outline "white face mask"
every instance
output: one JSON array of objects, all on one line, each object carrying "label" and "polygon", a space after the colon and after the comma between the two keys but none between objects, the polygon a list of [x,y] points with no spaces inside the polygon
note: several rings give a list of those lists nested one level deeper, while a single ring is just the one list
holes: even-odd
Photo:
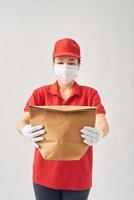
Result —
[{"label": "white face mask", "polygon": [[73,80],[78,76],[78,65],[61,64],[60,64],[54,64],[54,71],[57,78],[58,79],[64,84],[68,84],[69,83]]}]

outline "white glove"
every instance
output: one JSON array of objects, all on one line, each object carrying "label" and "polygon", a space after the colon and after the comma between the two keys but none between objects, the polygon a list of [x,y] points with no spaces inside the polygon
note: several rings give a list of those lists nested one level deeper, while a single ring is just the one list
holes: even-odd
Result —
[{"label": "white glove", "polygon": [[39,141],[42,141],[43,139],[44,138],[40,136],[43,135],[45,132],[45,130],[42,125],[31,126],[31,124],[28,124],[24,126],[21,132],[23,133],[21,134],[25,136],[32,141],[33,145],[37,148],[39,148],[39,145],[35,142]]},{"label": "white glove", "polygon": [[79,130],[84,134],[81,134],[81,137],[85,139],[83,142],[87,144],[92,146],[98,142],[99,140],[100,142],[100,140],[103,136],[103,132],[98,128],[96,128],[88,126],[84,126],[83,129]]}]

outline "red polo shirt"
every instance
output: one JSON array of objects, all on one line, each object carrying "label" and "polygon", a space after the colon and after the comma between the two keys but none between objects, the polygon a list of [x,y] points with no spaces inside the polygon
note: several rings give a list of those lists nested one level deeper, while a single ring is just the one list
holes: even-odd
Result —
[{"label": "red polo shirt", "polygon": [[[92,177],[93,155],[93,147],[89,146],[88,150],[86,152],[80,160],[63,161],[53,160],[47,160],[43,159],[38,149],[36,147],[35,149],[33,167],[33,182],[45,186],[55,189],[59,189],[80,190],[87,189],[92,187]],[[93,106],[97,106],[97,113],[106,113],[104,106],[102,105],[100,97],[96,89],[92,88],[88,86],[80,85],[75,81],[73,85],[73,89],[71,95],[66,101],[62,98],[60,94],[58,85],[58,81],[56,79],[55,83],[42,86],[35,89],[27,102],[25,108],[24,106],[24,111],[29,111],[29,105],[70,105]]]}]

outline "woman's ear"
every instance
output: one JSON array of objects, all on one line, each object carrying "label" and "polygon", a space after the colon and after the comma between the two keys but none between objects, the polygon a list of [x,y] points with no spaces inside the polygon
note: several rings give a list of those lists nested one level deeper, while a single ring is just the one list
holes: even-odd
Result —
[{"label": "woman's ear", "polygon": [[54,58],[52,63],[53,65],[54,67],[55,62]]},{"label": "woman's ear", "polygon": [[81,64],[79,62],[78,67],[79,70]]}]

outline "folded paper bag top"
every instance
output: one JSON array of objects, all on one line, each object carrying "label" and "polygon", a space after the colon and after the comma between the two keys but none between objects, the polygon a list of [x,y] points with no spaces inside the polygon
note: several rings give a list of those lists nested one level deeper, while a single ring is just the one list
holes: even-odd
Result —
[{"label": "folded paper bag top", "polygon": [[35,106],[29,105],[30,111],[30,122],[32,126],[40,124],[44,126],[46,131],[47,132],[43,135],[44,139],[43,141],[37,142],[40,145],[39,150],[43,158],[47,160],[78,160],[82,157],[89,147],[87,144],[83,143],[83,139],[81,136],[82,133],[79,131],[85,126],[89,126],[94,127],[95,125],[96,113],[96,107],[90,106],[70,106],[66,105],[50,106]]}]

